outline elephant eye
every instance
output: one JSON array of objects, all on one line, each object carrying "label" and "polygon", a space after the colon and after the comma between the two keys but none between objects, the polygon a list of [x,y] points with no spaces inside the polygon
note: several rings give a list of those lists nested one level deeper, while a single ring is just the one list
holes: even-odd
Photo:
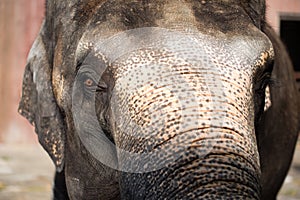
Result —
[{"label": "elephant eye", "polygon": [[96,93],[101,93],[106,92],[108,87],[104,80],[102,80],[102,78],[96,70],[95,71],[91,65],[83,65],[78,69],[77,74],[77,80],[80,85],[81,89],[86,97],[91,97]]},{"label": "elephant eye", "polygon": [[82,81],[84,85],[85,91],[92,92],[106,92],[107,88],[107,84],[104,81],[100,80],[99,82],[93,81],[95,80],[87,75],[83,75],[83,79]]},{"label": "elephant eye", "polygon": [[97,82],[92,78],[90,73],[83,73],[81,74],[80,74],[79,78],[81,85],[82,90],[84,95],[87,97],[91,97],[96,90],[97,88]]},{"label": "elephant eye", "polygon": [[84,81],[84,85],[87,87],[90,87],[95,86],[95,83],[92,79],[88,78]]},{"label": "elephant eye", "polygon": [[84,87],[87,89],[92,89],[92,88],[97,86],[97,85],[93,78],[92,78],[87,74],[83,74],[81,78],[81,82],[82,82]]}]

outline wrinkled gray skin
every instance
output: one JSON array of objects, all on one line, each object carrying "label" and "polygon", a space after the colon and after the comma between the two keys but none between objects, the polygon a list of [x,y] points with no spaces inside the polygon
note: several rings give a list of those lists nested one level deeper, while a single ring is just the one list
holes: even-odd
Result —
[{"label": "wrinkled gray skin", "polygon": [[[54,0],[46,3],[46,16],[40,32],[30,52],[24,78],[22,98],[19,111],[35,126],[40,142],[53,160],[57,170],[54,192],[54,198],[59,199],[227,199],[275,199],[290,166],[299,128],[299,98],[293,78],[291,63],[284,47],[274,32],[265,21],[265,1],[252,0],[236,1],[224,0],[200,1],[160,0],[156,1]],[[137,155],[158,150],[159,156],[138,160],[121,153],[120,149]],[[271,105],[264,112],[265,89],[270,83],[270,75],[275,81],[270,85]],[[142,29],[141,34],[126,31],[146,27],[157,27]],[[109,166],[103,160],[108,159],[113,164]],[[101,152],[93,154],[91,147]],[[108,140],[116,145],[107,146]],[[159,169],[150,169],[162,165]],[[116,40],[108,39],[117,36]],[[108,40],[107,44],[100,43]]]}]

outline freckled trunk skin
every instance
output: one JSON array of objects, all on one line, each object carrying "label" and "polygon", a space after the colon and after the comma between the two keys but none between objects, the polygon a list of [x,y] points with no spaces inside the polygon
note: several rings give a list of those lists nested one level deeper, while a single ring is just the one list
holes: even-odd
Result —
[{"label": "freckled trunk skin", "polygon": [[[124,199],[207,199],[219,199],[223,198],[234,199],[260,199],[260,183],[258,172],[254,170],[252,165],[243,157],[232,152],[232,149],[224,147],[223,145],[216,145],[209,154],[203,157],[199,156],[201,149],[210,148],[204,146],[195,148],[191,147],[183,152],[177,152],[177,157],[176,162],[168,164],[166,167],[152,172],[144,173],[128,173],[124,172],[121,174],[120,183],[121,198]],[[123,165],[127,161],[135,167],[139,165],[139,162],[129,161],[124,158]],[[164,162],[164,160],[169,158],[162,157],[156,162]]]},{"label": "freckled trunk skin", "polygon": [[[115,143],[121,149],[133,154],[145,154],[145,158],[124,154],[120,151],[118,155],[119,167],[126,170],[122,174],[120,180],[121,197],[125,199],[215,199],[223,198],[244,199],[260,199],[260,172],[259,159],[254,130],[253,99],[251,84],[251,67],[240,70],[243,66],[238,63],[226,64],[226,58],[216,56],[215,52],[194,50],[194,45],[182,47],[183,54],[172,54],[172,48],[167,51],[144,50],[134,52],[126,57],[126,61],[117,60],[115,73],[116,81],[111,101],[112,116]],[[208,52],[204,55],[198,55],[199,59],[192,52]],[[221,65],[214,65],[210,60],[215,59]],[[236,83],[232,80],[232,76],[237,76]],[[228,65],[224,72],[223,65]],[[233,49],[221,49],[224,51]],[[215,47],[217,52],[219,47]],[[176,52],[181,50],[176,48]]]},{"label": "freckled trunk skin", "polygon": [[[260,199],[260,173],[259,166],[254,166],[253,161],[245,149],[241,148],[237,148],[239,144],[236,140],[236,132],[229,130],[222,130],[222,128],[210,128],[204,131],[196,131],[192,133],[187,132],[180,134],[169,140],[169,143],[175,142],[173,145],[166,143],[157,148],[164,152],[155,156],[154,166],[166,162],[165,167],[159,169],[152,172],[142,173],[130,173],[122,172],[120,179],[121,199],[219,199],[223,198],[234,199]],[[143,152],[145,148],[149,151],[156,151],[151,149],[152,144],[147,145],[147,140],[142,141],[130,140],[125,140],[120,139],[118,146],[125,148],[125,146],[130,146],[130,151],[134,151]],[[120,154],[119,158],[120,164],[134,168],[136,170],[147,168],[148,163],[121,156]],[[188,134],[195,140],[199,139],[199,141],[194,143],[187,143]],[[187,144],[186,148],[175,150],[180,143]],[[174,152],[168,154],[169,150]],[[167,163],[166,160],[172,160]],[[194,137],[198,135],[198,139]]]}]

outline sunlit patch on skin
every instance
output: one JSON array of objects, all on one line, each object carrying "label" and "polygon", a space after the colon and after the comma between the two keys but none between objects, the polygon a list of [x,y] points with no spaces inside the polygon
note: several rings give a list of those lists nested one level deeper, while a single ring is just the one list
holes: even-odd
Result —
[{"label": "sunlit patch on skin", "polygon": [[61,103],[63,101],[65,89],[65,79],[62,75],[58,75],[57,73],[53,73],[53,74],[57,74],[53,76],[53,82],[55,83],[54,92],[56,96],[58,102]]},{"label": "sunlit patch on skin", "polygon": [[[130,115],[132,120],[137,124],[143,127],[147,127],[148,126],[153,125],[153,119],[151,119],[151,113],[157,112],[155,113],[160,116],[164,115],[163,113],[169,113],[168,119],[176,118],[176,112],[180,111],[181,109],[177,98],[175,98],[171,91],[166,87],[156,88],[150,85],[146,85],[146,86],[139,88],[133,96],[129,98],[128,106]],[[159,96],[156,94],[164,94],[163,96]],[[169,105],[167,106],[161,106],[163,105]],[[145,99],[145,101],[141,100]]]},{"label": "sunlit patch on skin", "polygon": [[271,99],[270,90],[269,86],[266,87],[265,96],[265,102],[264,111],[267,111],[272,105]]},{"label": "sunlit patch on skin", "polygon": [[274,49],[273,49],[272,45],[270,45],[270,49],[266,51],[261,53],[259,57],[256,59],[253,70],[254,70],[253,72],[254,74],[258,67],[259,68],[266,67],[265,65],[269,62],[267,61],[273,60],[275,55],[274,53]]}]

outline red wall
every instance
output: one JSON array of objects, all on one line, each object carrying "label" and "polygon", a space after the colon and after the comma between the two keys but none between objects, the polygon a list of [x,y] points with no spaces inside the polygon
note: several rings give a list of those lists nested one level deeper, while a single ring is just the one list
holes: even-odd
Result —
[{"label": "red wall", "polygon": [[269,21],[274,29],[279,33],[280,27],[280,15],[283,14],[295,15],[300,17],[300,0],[266,0],[267,4],[267,21]]},{"label": "red wall", "polygon": [[36,141],[35,136],[33,133],[33,128],[17,113],[18,103],[20,97],[23,72],[25,67],[27,54],[34,39],[37,34],[44,15],[44,0],[1,0],[0,3],[0,78],[0,142],[21,142]]}]

